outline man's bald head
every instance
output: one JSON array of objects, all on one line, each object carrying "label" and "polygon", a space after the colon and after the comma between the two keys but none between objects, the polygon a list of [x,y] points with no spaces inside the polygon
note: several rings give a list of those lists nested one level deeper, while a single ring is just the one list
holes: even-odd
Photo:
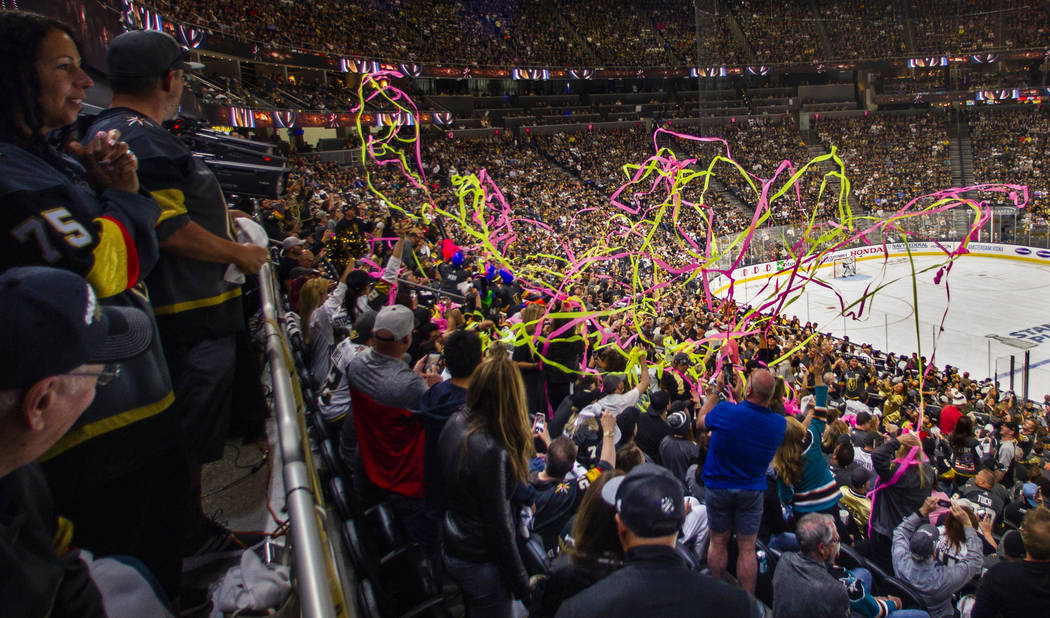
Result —
[{"label": "man's bald head", "polygon": [[775,386],[775,377],[766,369],[760,368],[753,371],[750,375],[747,385],[746,399],[758,405],[767,406],[773,394]]},{"label": "man's bald head", "polygon": [[993,488],[996,482],[996,478],[994,473],[987,469],[982,469],[977,474],[974,482],[978,486],[984,489],[988,489],[989,490]]}]

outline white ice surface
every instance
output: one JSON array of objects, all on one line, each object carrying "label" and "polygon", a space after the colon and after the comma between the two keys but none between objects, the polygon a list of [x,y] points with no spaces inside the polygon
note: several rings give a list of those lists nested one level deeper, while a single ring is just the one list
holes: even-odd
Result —
[{"label": "white ice surface", "polygon": [[[934,283],[935,269],[916,276],[919,325],[916,329],[912,285],[912,269],[905,258],[857,261],[857,276],[844,279],[833,279],[830,266],[818,270],[819,276],[833,287],[834,291],[809,283],[799,299],[781,313],[818,323],[820,331],[839,336],[848,335],[851,341],[872,344],[875,348],[899,354],[919,351],[929,359],[935,353],[934,361],[939,368],[949,364],[980,378],[996,373],[1004,389],[1010,385],[1009,355],[1016,354],[1015,391],[1021,393],[1021,368],[1024,351],[985,337],[990,334],[1010,337],[1012,333],[1050,323],[1050,267],[1011,260],[965,255],[955,261],[950,272],[938,285]],[[1050,329],[1048,325],[1045,332],[1024,332],[1024,340],[1043,339],[1031,351],[1030,398],[1039,401],[1050,389]],[[736,300],[754,305],[770,297],[772,286],[761,292],[764,281],[750,281],[737,284],[734,294]],[[858,320],[842,317],[838,293],[848,306],[863,296],[866,288],[873,290],[885,282],[892,282],[875,294]],[[944,258],[922,256],[914,258],[916,271],[946,262]],[[942,332],[934,336],[947,307]],[[951,294],[949,303],[945,282]]]}]

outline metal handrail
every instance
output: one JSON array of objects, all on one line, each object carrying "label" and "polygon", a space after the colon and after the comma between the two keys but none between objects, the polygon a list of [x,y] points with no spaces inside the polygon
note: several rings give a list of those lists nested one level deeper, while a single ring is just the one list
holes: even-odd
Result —
[{"label": "metal handrail", "polygon": [[293,568],[297,582],[296,588],[300,601],[302,615],[307,617],[333,618],[337,615],[328,583],[327,563],[316,511],[317,505],[303,447],[303,437],[298,420],[297,408],[286,355],[287,343],[278,321],[280,303],[271,264],[264,264],[259,274],[263,314],[265,319],[266,347],[273,387],[274,409],[282,466],[286,505],[290,522],[290,540],[293,557]]}]

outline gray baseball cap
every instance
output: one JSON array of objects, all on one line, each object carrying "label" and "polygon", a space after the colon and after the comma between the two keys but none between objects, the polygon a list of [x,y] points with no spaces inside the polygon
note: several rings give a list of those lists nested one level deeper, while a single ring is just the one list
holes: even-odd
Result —
[{"label": "gray baseball cap", "polygon": [[203,64],[188,61],[189,50],[178,43],[176,39],[167,33],[151,30],[134,30],[122,34],[114,39],[107,50],[106,61],[107,74],[111,78],[134,78],[159,76],[170,70],[193,70],[203,68]]}]

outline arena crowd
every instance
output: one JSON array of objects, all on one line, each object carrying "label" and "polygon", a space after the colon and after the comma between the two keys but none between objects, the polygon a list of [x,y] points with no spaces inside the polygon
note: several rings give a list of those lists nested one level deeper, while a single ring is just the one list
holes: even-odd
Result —
[{"label": "arena crowd", "polygon": [[[276,0],[157,2],[153,3],[165,16],[200,27],[254,41],[267,47],[305,49],[390,60],[478,65],[609,66],[739,65],[898,57],[916,54],[976,53],[995,50],[1045,47],[1050,41],[1050,19],[1044,8],[1025,0],[852,2],[845,0],[822,0],[812,4],[753,0],[701,3],[663,1],[611,0],[583,3],[564,0],[460,3],[443,0],[414,0],[333,2],[329,0],[293,3]],[[698,14],[703,35],[699,51],[695,40]]]},{"label": "arena crowd", "polygon": [[[228,208],[217,178],[161,123],[176,115],[188,72],[200,69],[173,38],[157,31],[128,32],[112,41],[105,62],[113,104],[88,123],[76,123],[91,85],[68,26],[34,14],[0,11],[0,47],[5,53],[0,141],[9,242],[0,251],[0,337],[6,348],[0,398],[0,602],[15,615],[178,615],[198,606],[182,585],[201,560],[260,540],[225,528],[201,509],[201,467],[220,458],[226,439],[261,437],[258,349],[247,334],[251,279],[269,260],[302,332],[307,407],[318,409],[362,510],[381,505],[429,559],[430,576],[456,584],[467,615],[616,616],[704,614],[800,616],[1038,616],[1050,600],[1050,454],[1046,432],[1050,399],[1023,401],[994,382],[913,354],[834,338],[793,317],[757,314],[680,275],[710,238],[747,229],[755,191],[739,172],[719,175],[723,188],[704,195],[692,186],[676,221],[653,220],[662,198],[641,188],[622,194],[625,209],[610,208],[609,197],[654,149],[644,128],[547,136],[497,135],[479,140],[429,139],[422,144],[424,178],[412,179],[391,165],[352,167],[294,158],[283,193],[250,213]],[[878,197],[945,181],[943,131],[933,123],[882,118],[821,124],[828,146],[849,135],[851,173],[869,179],[854,190],[878,209]],[[190,4],[185,9],[240,32],[281,42],[327,40],[336,4],[304,20],[292,5]],[[785,120],[725,125],[715,130],[751,174],[767,177],[783,159],[808,160],[799,129]],[[484,47],[444,48],[456,27],[479,39],[454,13],[420,27],[420,12],[449,8],[435,1],[397,4],[404,31],[435,42],[435,54],[486,53]],[[662,28],[616,35],[614,19],[581,20],[563,19],[617,49],[643,50]],[[458,217],[465,177],[484,168],[503,194],[475,217]],[[769,225],[835,218],[831,202],[818,203],[809,180],[803,202],[774,203]],[[803,13],[788,12],[786,50],[808,59],[820,45]],[[704,169],[720,146],[672,139],[660,145]],[[772,2],[733,2],[733,11],[747,32],[761,31]],[[504,242],[471,235],[494,215],[513,217],[516,238]],[[481,28],[516,20],[493,2],[473,7]],[[902,158],[919,171],[878,175]],[[257,227],[267,236],[262,246],[238,237]],[[1029,149],[1003,164],[1033,164]],[[634,4],[598,2],[608,12]]]}]

